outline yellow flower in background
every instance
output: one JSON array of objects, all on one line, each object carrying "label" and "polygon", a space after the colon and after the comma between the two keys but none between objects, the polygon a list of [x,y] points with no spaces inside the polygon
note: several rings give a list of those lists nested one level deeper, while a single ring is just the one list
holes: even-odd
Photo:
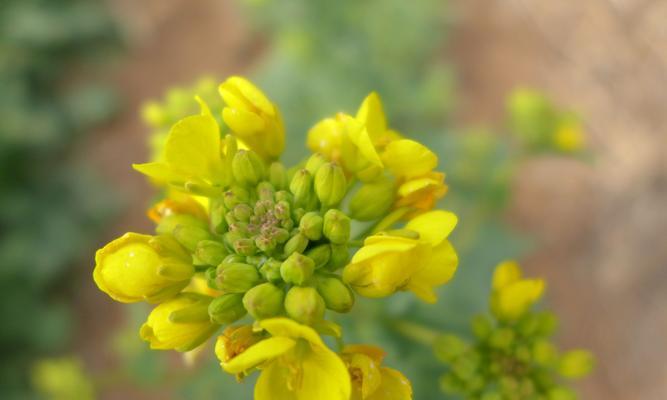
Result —
[{"label": "yellow flower in background", "polygon": [[164,218],[176,214],[188,214],[204,221],[208,221],[208,215],[201,202],[197,201],[193,197],[183,193],[182,196],[175,196],[175,198],[170,197],[159,202],[154,205],[147,211],[147,215],[153,222],[158,223]]},{"label": "yellow flower in background", "polygon": [[453,213],[444,211],[432,211],[417,216],[406,224],[405,229],[398,232],[381,233],[369,237],[364,241],[364,245],[353,257],[350,264],[343,269],[343,279],[361,295],[375,298],[388,296],[399,290],[409,290],[426,303],[434,303],[437,299],[433,288],[447,282],[454,276],[458,263],[457,254],[447,238],[457,224],[457,218]]},{"label": "yellow flower in background", "polygon": [[408,379],[399,371],[381,365],[385,354],[380,347],[366,345],[346,345],[341,355],[348,368],[352,383],[352,393],[351,400],[412,400],[412,388]]},{"label": "yellow flower in background", "polygon": [[541,298],[545,288],[545,282],[541,279],[526,279],[522,278],[522,272],[518,264],[513,261],[506,261],[499,264],[496,268],[493,276],[491,302],[491,309],[498,319],[503,320],[515,320],[522,316],[529,308]]},{"label": "yellow flower in background", "polygon": [[218,339],[217,354],[225,371],[232,374],[244,374],[255,368],[261,369],[261,373],[256,383],[254,396],[255,400],[349,400],[351,392],[350,378],[346,367],[342,360],[324,344],[317,332],[311,328],[286,318],[271,318],[257,322],[258,326],[267,331],[271,336],[252,345],[238,354],[234,351],[229,352],[229,346],[224,336]]},{"label": "yellow flower in background", "polygon": [[151,349],[162,350],[176,350],[182,352],[190,351],[206,341],[218,329],[219,325],[212,323],[209,316],[208,307],[212,298],[204,295],[193,293],[183,293],[157,306],[148,317],[147,322],[143,324],[140,330],[140,335],[142,339],[150,343]]},{"label": "yellow flower in background", "polygon": [[68,400],[72,399],[83,400],[93,400],[97,397],[95,391],[95,385],[91,376],[89,376],[83,364],[79,359],[71,357],[62,357],[64,358],[42,359],[36,362],[31,371],[33,385],[42,398],[52,400]]},{"label": "yellow flower in background", "polygon": [[201,115],[189,116],[176,123],[170,131],[166,141],[164,152],[164,161],[152,162],[140,164],[133,164],[133,168],[159,182],[182,186],[189,182],[211,186],[221,186],[228,182],[228,176],[222,158],[222,144],[219,126],[204,104],[202,103],[203,110]]},{"label": "yellow flower in background", "polygon": [[438,163],[437,155],[425,146],[415,141],[407,139],[399,139],[388,144],[382,155],[382,160],[387,169],[395,176],[398,182],[397,198],[395,208],[408,207],[416,211],[407,215],[409,217],[433,208],[437,200],[445,195],[448,189],[444,182],[445,174],[433,171]]},{"label": "yellow flower in background", "polygon": [[355,118],[364,125],[373,144],[379,151],[383,150],[390,142],[402,138],[399,133],[388,128],[387,121],[379,95],[375,92],[371,92],[364,100],[358,110]]},{"label": "yellow flower in background", "polygon": [[247,80],[241,77],[235,76],[229,78],[219,86],[219,91],[226,105],[222,113],[224,121],[237,137],[266,160],[275,160],[283,153],[285,142],[285,134],[283,120],[277,107],[265,96],[263,92]]},{"label": "yellow flower in background", "polygon": [[580,124],[571,122],[560,123],[553,136],[554,145],[559,150],[568,153],[574,153],[583,150],[585,145],[585,136],[581,128]]},{"label": "yellow flower in background", "polygon": [[195,271],[189,256],[179,244],[169,237],[163,236],[156,237],[134,233],[127,233],[121,237],[111,242],[97,252],[95,257],[96,263],[93,276],[97,286],[115,300],[120,302],[129,303],[146,300],[150,302],[158,302],[175,295],[188,284]]}]

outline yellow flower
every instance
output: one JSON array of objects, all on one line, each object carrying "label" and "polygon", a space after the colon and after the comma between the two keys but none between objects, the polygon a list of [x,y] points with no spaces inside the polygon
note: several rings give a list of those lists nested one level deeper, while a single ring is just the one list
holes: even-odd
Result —
[{"label": "yellow flower", "polygon": [[402,138],[399,133],[388,128],[387,122],[380,97],[376,92],[371,92],[364,100],[358,110],[355,118],[364,125],[373,144],[379,151],[383,150],[390,142]]},{"label": "yellow flower", "polygon": [[94,279],[99,288],[115,300],[120,302],[129,303],[145,300],[152,302],[159,302],[174,295],[184,288],[189,282],[194,273],[194,268],[190,261],[190,257],[185,251],[173,238],[166,236],[155,237],[134,233],[127,233],[121,237],[111,242],[96,252],[96,264],[93,274]]},{"label": "yellow flower", "polygon": [[433,208],[437,200],[445,195],[448,189],[444,182],[445,174],[433,171],[438,162],[437,156],[425,146],[415,141],[406,139],[402,139],[393,141],[387,145],[382,155],[382,160],[387,169],[395,176],[398,182],[397,199],[394,208],[408,207],[414,210],[408,217],[413,216]]},{"label": "yellow flower", "polygon": [[222,145],[219,126],[204,103],[202,103],[202,114],[187,117],[177,122],[171,129],[167,138],[164,151],[164,161],[152,162],[140,164],[133,164],[133,168],[160,183],[169,183],[180,187],[188,183],[210,186],[223,186],[229,181],[222,157]]},{"label": "yellow flower", "polygon": [[365,126],[353,117],[343,113],[338,113],[335,117],[322,120],[311,129],[308,134],[307,144],[311,150],[322,154],[330,160],[339,162],[345,171],[349,174],[354,175],[362,181],[370,181],[376,178],[382,171],[383,165]]},{"label": "yellow flower", "polygon": [[285,132],[282,117],[277,107],[265,96],[263,92],[247,80],[241,77],[234,76],[229,78],[219,86],[219,91],[226,105],[222,113],[224,121],[237,136],[254,151],[267,160],[277,159],[283,151],[285,143]]},{"label": "yellow flower", "polygon": [[177,196],[177,198],[167,198],[157,203],[147,211],[147,215],[153,222],[158,223],[165,217],[176,214],[186,214],[194,216],[204,221],[208,221],[208,216],[202,204],[192,197],[182,193],[182,196]]},{"label": "yellow flower", "polygon": [[399,290],[410,290],[425,302],[434,303],[437,299],[433,288],[449,281],[455,273],[458,263],[458,257],[450,242],[446,239],[457,223],[457,218],[453,213],[444,211],[432,211],[417,216],[407,223],[403,231],[377,234],[369,237],[364,241],[364,245],[355,255],[343,271],[343,279],[361,295],[374,298],[388,296]]},{"label": "yellow flower", "polygon": [[162,350],[173,349],[182,352],[190,351],[204,342],[218,329],[219,325],[212,323],[208,314],[208,306],[213,298],[195,293],[182,293],[172,299],[160,304],[150,313],[147,322],[143,324],[140,330],[140,335],[142,339],[150,343],[151,349]]},{"label": "yellow flower", "polygon": [[272,318],[259,321],[258,325],[269,333],[272,337],[257,342],[235,356],[230,357],[229,344],[224,337],[218,338],[217,354],[221,361],[221,366],[226,372],[234,374],[244,374],[255,368],[261,369],[261,373],[255,386],[254,399],[259,400],[349,400],[351,392],[350,378],[345,365],[339,357],[325,345],[315,330],[286,318]]},{"label": "yellow flower", "polygon": [[383,350],[375,346],[361,345],[346,345],[342,352],[342,357],[348,368],[352,383],[352,395],[351,400],[412,400],[412,389],[409,380],[399,371],[381,365],[385,354]]},{"label": "yellow flower", "polygon": [[561,123],[554,133],[553,140],[555,146],[558,150],[569,153],[574,153],[580,151],[584,148],[585,140],[584,134],[579,125],[571,122]]},{"label": "yellow flower", "polygon": [[517,263],[513,261],[506,261],[499,264],[496,268],[493,277],[491,301],[491,308],[493,313],[501,320],[515,320],[522,316],[531,306],[541,298],[545,288],[545,282],[541,279],[523,279],[521,270]]}]

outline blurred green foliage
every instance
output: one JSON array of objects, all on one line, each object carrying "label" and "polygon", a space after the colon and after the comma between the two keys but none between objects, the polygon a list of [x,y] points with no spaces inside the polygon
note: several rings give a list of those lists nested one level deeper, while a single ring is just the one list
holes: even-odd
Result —
[{"label": "blurred green foliage", "polygon": [[115,98],[108,89],[74,81],[77,76],[86,75],[87,68],[99,63],[102,47],[116,42],[116,34],[108,15],[100,2],[80,0],[3,0],[0,11],[0,149],[0,288],[4,298],[0,307],[0,350],[3,360],[0,370],[0,395],[3,399],[28,398],[28,366],[37,355],[59,350],[67,341],[72,322],[63,294],[67,272],[91,246],[94,235],[109,215],[112,203],[109,193],[86,167],[68,160],[74,141],[91,126],[109,117],[114,108]]},{"label": "blurred green foliage", "polygon": [[66,358],[48,359],[43,359],[36,363],[32,371],[32,378],[34,386],[41,395],[50,400],[93,400],[95,397],[95,391],[93,383],[91,379],[86,373],[80,360],[73,358]]}]

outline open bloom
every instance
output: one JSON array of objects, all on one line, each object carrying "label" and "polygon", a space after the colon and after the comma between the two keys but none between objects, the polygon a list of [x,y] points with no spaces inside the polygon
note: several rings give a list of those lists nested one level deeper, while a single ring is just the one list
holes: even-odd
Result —
[{"label": "open bloom", "polygon": [[502,320],[515,320],[522,316],[531,306],[541,298],[545,288],[545,282],[541,279],[523,279],[521,270],[517,263],[513,261],[506,261],[501,263],[497,266],[493,276],[491,303],[491,308],[496,317]]},{"label": "open bloom", "polygon": [[356,115],[356,119],[365,125],[369,136],[374,146],[380,151],[384,149],[390,142],[401,138],[401,135],[397,132],[388,128],[387,121],[380,98],[376,92],[371,92],[364,100],[358,110]]},{"label": "open bloom", "polygon": [[188,284],[195,271],[190,261],[190,257],[181,246],[168,236],[160,236],[156,237],[134,233],[127,233],[121,237],[111,242],[96,252],[96,264],[93,274],[94,279],[98,287],[116,301],[127,303],[143,301],[158,302],[175,295]]},{"label": "open bloom", "polygon": [[447,238],[457,223],[457,218],[453,213],[444,211],[431,211],[414,218],[406,224],[405,229],[398,232],[383,233],[371,236],[364,241],[364,245],[354,256],[343,272],[343,279],[360,294],[369,297],[385,297],[399,290],[410,290],[425,302],[433,303],[437,300],[433,288],[447,282],[454,276],[458,262],[457,254]]},{"label": "open bloom", "polygon": [[408,379],[399,371],[381,365],[385,354],[383,350],[375,346],[363,345],[346,345],[342,352],[342,357],[346,364],[350,373],[352,384],[352,395],[351,400],[412,400],[412,388]]},{"label": "open bloom", "polygon": [[234,374],[244,374],[255,368],[261,369],[261,373],[256,383],[254,397],[257,400],[349,400],[351,392],[350,378],[346,367],[342,360],[326,346],[315,330],[286,318],[270,318],[258,322],[258,325],[272,336],[255,343],[239,353],[232,349],[236,348],[224,337],[219,338],[216,347],[216,353],[220,359],[222,367],[226,372]]},{"label": "open bloom", "polygon": [[212,323],[209,316],[208,307],[212,298],[204,295],[193,293],[182,293],[173,298],[160,304],[151,312],[147,320],[140,329],[140,335],[142,339],[149,342],[151,349],[164,350],[172,349],[183,352],[192,350],[208,339],[218,329],[219,325]]},{"label": "open bloom", "polygon": [[284,124],[278,108],[265,96],[263,92],[246,79],[234,75],[220,85],[219,91],[226,105],[223,111],[223,120],[235,134],[239,138],[253,150],[265,159],[270,160],[277,159],[284,149],[285,139]]}]

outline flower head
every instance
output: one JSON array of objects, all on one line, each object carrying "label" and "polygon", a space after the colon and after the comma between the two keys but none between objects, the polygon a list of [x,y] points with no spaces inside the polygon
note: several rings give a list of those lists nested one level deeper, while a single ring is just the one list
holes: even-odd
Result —
[{"label": "flower head", "polygon": [[300,400],[320,399],[325,400],[349,400],[351,390],[349,377],[345,364],[334,352],[327,348],[315,330],[286,318],[272,318],[259,322],[259,326],[271,336],[251,345],[240,352],[235,351],[238,342],[231,342],[223,336],[218,339],[217,354],[221,361],[221,366],[226,372],[234,374],[244,374],[256,368],[261,371],[255,387],[255,400],[289,399]]},{"label": "flower head", "polygon": [[544,291],[545,283],[542,279],[523,279],[521,270],[517,263],[513,261],[506,261],[497,265],[493,278],[491,304],[492,311],[499,319],[508,320],[515,320],[521,316],[536,302],[540,299]]},{"label": "flower head", "polygon": [[381,365],[385,354],[379,347],[367,345],[346,345],[342,352],[342,357],[348,368],[352,383],[352,395],[351,400],[412,400],[412,388],[410,382],[401,372]]}]

